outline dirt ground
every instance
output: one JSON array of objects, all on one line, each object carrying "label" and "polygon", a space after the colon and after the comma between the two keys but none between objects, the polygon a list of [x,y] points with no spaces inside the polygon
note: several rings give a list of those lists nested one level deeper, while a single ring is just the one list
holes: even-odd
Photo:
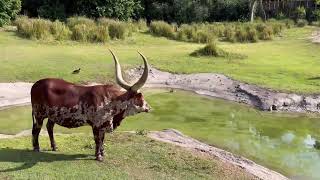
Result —
[{"label": "dirt ground", "polygon": [[312,41],[312,42],[316,43],[320,43],[320,30],[315,32],[314,32],[311,37]]}]

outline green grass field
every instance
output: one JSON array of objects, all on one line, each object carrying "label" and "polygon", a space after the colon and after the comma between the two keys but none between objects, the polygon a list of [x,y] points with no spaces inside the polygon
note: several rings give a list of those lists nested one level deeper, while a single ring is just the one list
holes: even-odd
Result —
[{"label": "green grass field", "polygon": [[[319,151],[304,145],[305,139],[309,136],[316,139],[320,139],[318,129],[320,120],[315,116],[309,116],[301,114],[291,114],[260,112],[247,106],[222,100],[209,98],[201,96],[196,96],[192,93],[181,91],[170,93],[165,90],[149,90],[145,93],[147,100],[154,110],[150,113],[144,113],[132,117],[126,118],[117,131],[123,131],[160,130],[170,128],[177,129],[188,135],[207,143],[233,152],[239,154],[256,161],[268,167],[290,176],[308,176],[320,177],[320,173],[314,169],[320,166],[320,156],[313,156]],[[13,134],[17,133],[25,129],[31,129],[32,120],[30,107],[19,107],[0,111],[0,133]],[[64,128],[57,125],[54,130],[55,132],[70,133],[86,133],[91,134],[91,127],[85,127],[73,129]],[[46,140],[41,142],[40,146],[48,146],[50,141]],[[288,143],[285,139],[287,136],[294,137],[293,141]],[[59,149],[60,144],[58,141],[57,145]]]},{"label": "green grass field", "polygon": [[[37,153],[30,150],[30,137],[4,140],[0,140],[0,179],[169,179],[208,179],[253,179],[238,169],[233,169],[216,160],[192,153],[168,144],[160,143],[146,137],[138,135],[126,133],[116,133],[108,137],[105,143],[106,151],[106,158],[103,164],[94,160],[94,146],[91,136],[83,135],[60,135],[56,138],[60,148],[58,152],[45,151]],[[49,149],[47,137],[42,137],[40,143],[45,144],[45,148]]]},{"label": "green grass field", "polygon": [[[314,27],[306,27],[304,28],[295,28],[284,31],[282,38],[277,38],[272,41],[266,41],[252,44],[226,43],[218,43],[220,47],[228,51],[243,54],[249,57],[244,60],[217,58],[202,58],[190,57],[189,54],[204,45],[198,44],[172,41],[162,38],[154,37],[145,33],[138,33],[127,39],[122,41],[112,41],[106,44],[85,44],[73,42],[55,43],[39,42],[20,38],[16,36],[14,32],[0,32],[0,62],[1,66],[0,77],[0,82],[17,81],[26,81],[33,82],[41,78],[48,77],[57,77],[76,82],[87,82],[89,81],[104,82],[112,80],[114,68],[112,60],[107,48],[112,48],[117,53],[125,69],[142,63],[136,51],[139,50],[145,54],[149,59],[152,65],[162,70],[178,73],[216,72],[225,74],[235,79],[251,83],[278,90],[299,92],[304,93],[319,93],[320,52],[320,45],[312,44],[308,38],[310,37],[312,32],[317,29]],[[72,75],[71,72],[78,67],[82,68],[80,75]]]}]

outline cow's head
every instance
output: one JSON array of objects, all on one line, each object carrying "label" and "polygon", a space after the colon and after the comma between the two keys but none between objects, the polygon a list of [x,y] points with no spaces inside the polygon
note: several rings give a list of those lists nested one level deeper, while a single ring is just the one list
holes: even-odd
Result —
[{"label": "cow's head", "polygon": [[144,62],[144,70],[142,75],[138,81],[134,84],[130,85],[126,82],[124,80],[122,76],[121,66],[120,65],[118,59],[114,53],[110,50],[111,53],[113,57],[115,64],[116,81],[118,84],[120,86],[127,91],[126,95],[127,99],[126,100],[128,105],[125,114],[125,116],[132,115],[138,113],[145,112],[149,112],[151,109],[147,102],[144,99],[143,95],[139,91],[139,89],[143,87],[147,80],[149,71],[149,66],[147,60],[145,56],[139,52],[138,52],[142,58]]}]

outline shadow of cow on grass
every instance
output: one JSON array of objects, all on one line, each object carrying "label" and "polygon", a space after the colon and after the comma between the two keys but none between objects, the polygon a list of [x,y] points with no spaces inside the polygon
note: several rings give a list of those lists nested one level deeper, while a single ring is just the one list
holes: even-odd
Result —
[{"label": "shadow of cow on grass", "polygon": [[22,170],[26,169],[31,168],[39,162],[44,162],[48,163],[58,161],[68,161],[89,160],[93,160],[92,157],[90,159],[90,155],[84,154],[64,154],[49,152],[36,152],[29,150],[17,149],[3,148],[1,149],[0,150],[0,163],[4,162],[23,163],[25,163],[20,166],[16,167],[10,167],[4,170],[1,166],[0,169],[0,173],[3,172],[10,172]]}]

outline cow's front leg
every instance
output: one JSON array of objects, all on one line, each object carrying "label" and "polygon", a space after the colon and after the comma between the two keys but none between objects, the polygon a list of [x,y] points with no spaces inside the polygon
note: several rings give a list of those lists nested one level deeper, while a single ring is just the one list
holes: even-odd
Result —
[{"label": "cow's front leg", "polygon": [[50,140],[52,151],[56,151],[57,147],[56,149],[56,144],[54,138],[53,132],[54,124],[55,124],[52,120],[48,119],[48,121],[46,125],[48,133]]},{"label": "cow's front leg", "polygon": [[104,142],[104,138],[106,129],[105,128],[101,128],[93,127],[93,133],[96,146],[95,152],[96,160],[101,161],[103,161],[104,151],[103,153],[104,149],[103,146]]}]

